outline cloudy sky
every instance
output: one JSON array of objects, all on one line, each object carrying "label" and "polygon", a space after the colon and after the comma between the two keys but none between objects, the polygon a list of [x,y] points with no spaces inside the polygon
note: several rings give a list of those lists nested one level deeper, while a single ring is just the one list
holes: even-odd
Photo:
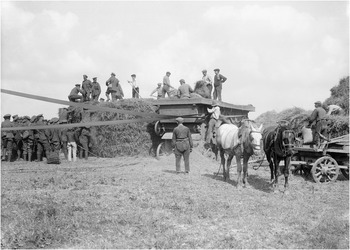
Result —
[{"label": "cloudy sky", "polygon": [[[87,74],[90,79],[96,75],[104,93],[106,89],[105,83],[111,72],[115,72],[122,85],[126,98],[131,97],[131,88],[127,81],[131,79],[130,75],[135,73],[140,86],[141,97],[148,98],[151,92],[162,79],[166,71],[171,71],[171,84],[177,88],[182,77],[191,85],[202,77],[201,69],[208,69],[209,75],[214,76],[213,68],[220,68],[222,74],[228,78],[223,87],[223,101],[235,104],[253,104],[257,110],[250,114],[250,118],[255,118],[262,113],[272,110],[280,111],[287,108],[298,107],[311,110],[315,100],[324,100],[331,95],[329,89],[338,84],[339,80],[349,74],[349,1],[151,1],[74,1],[58,1],[54,2],[38,1],[1,1],[1,88],[65,100],[76,83],[82,83],[82,74]],[[48,118],[57,116],[59,105],[1,94],[1,112],[29,116],[41,113]]]}]

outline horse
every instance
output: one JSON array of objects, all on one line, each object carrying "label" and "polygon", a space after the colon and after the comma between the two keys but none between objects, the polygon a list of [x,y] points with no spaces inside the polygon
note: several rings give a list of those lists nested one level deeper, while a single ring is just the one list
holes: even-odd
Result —
[{"label": "horse", "polygon": [[[261,132],[262,128],[262,124],[259,128],[256,128],[254,123],[249,120],[244,120],[240,128],[233,124],[223,124],[218,128],[216,138],[217,146],[220,153],[221,160],[221,164],[223,167],[223,172],[224,180],[226,181],[230,180],[229,169],[234,155],[236,157],[238,178],[237,176],[237,188],[239,188],[242,180],[243,186],[244,188],[246,185],[246,181],[248,165],[248,161],[251,156],[260,152],[260,143],[262,136]],[[241,160],[242,155],[243,157],[243,178],[241,178],[242,169]],[[228,154],[227,162],[225,168],[225,153]]]},{"label": "horse", "polygon": [[284,160],[284,164],[283,173],[285,178],[285,182],[284,187],[286,192],[289,186],[288,181],[289,171],[291,158],[293,154],[293,149],[295,145],[296,136],[294,131],[290,129],[288,121],[282,121],[276,126],[271,126],[266,128],[263,132],[263,145],[266,158],[269,163],[270,170],[271,174],[271,183],[273,187],[274,193],[278,184],[278,176],[281,175],[279,165],[281,160]]}]

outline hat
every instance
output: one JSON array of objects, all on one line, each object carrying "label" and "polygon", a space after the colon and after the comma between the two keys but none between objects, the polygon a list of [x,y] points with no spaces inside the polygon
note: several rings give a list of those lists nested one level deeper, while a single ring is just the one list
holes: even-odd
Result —
[{"label": "hat", "polygon": [[2,117],[4,118],[11,117],[11,114],[7,114]]},{"label": "hat", "polygon": [[169,72],[169,71],[165,73],[167,74],[172,74]]},{"label": "hat", "polygon": [[37,116],[35,116],[35,115],[31,117],[30,122],[34,122],[36,120]]},{"label": "hat", "polygon": [[180,79],[179,83],[180,82],[181,83],[185,83],[185,80],[184,79]]},{"label": "hat", "polygon": [[115,73],[111,72],[113,73],[110,74],[115,76]]},{"label": "hat", "polygon": [[84,74],[83,77],[88,77],[88,76]]},{"label": "hat", "polygon": [[75,86],[80,86],[80,84],[75,84]]},{"label": "hat", "polygon": [[213,70],[215,71],[213,72],[218,71],[219,72],[221,70],[217,68]]},{"label": "hat", "polygon": [[136,77],[136,75],[134,74],[132,74],[131,77]]},{"label": "hat", "polygon": [[17,120],[19,118],[17,114],[12,116],[13,120]]},{"label": "hat", "polygon": [[175,119],[177,122],[181,123],[185,120],[181,117],[179,117]]},{"label": "hat", "polygon": [[50,120],[51,123],[55,123],[59,121],[59,118],[55,117]]},{"label": "hat", "polygon": [[91,78],[94,80],[98,78],[96,77]]},{"label": "hat", "polygon": [[319,101],[317,101],[313,104],[317,104],[321,105],[322,103]]},{"label": "hat", "polygon": [[207,72],[207,70],[205,69],[203,69],[202,72]]}]

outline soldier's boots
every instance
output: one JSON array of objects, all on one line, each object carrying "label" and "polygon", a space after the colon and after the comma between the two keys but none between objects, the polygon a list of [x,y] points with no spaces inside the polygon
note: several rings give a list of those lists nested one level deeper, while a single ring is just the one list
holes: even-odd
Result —
[{"label": "soldier's boots", "polygon": [[10,162],[12,157],[12,153],[10,151],[7,156],[8,158],[7,157],[7,162]]},{"label": "soldier's boots", "polygon": [[27,161],[27,153],[23,152],[23,160],[26,161]]},{"label": "soldier's boots", "polygon": [[37,153],[37,159],[34,161],[37,162],[42,161],[41,157],[41,153]]},{"label": "soldier's boots", "polygon": [[28,161],[31,162],[32,160],[32,153],[28,153]]},{"label": "soldier's boots", "polygon": [[17,150],[17,161],[18,161],[22,158],[20,157],[21,155],[21,151],[19,150]]}]

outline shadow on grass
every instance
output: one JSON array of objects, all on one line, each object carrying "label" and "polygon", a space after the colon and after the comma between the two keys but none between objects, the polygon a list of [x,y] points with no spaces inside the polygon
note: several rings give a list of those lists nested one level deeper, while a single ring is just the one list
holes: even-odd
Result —
[{"label": "shadow on grass", "polygon": [[178,174],[183,174],[186,172],[182,172],[178,173],[174,170],[162,170],[162,172],[170,173],[173,174],[177,175]]},{"label": "shadow on grass", "polygon": [[[222,182],[225,182],[222,174],[203,174],[205,175],[201,175],[215,180]],[[237,181],[231,179],[227,181],[226,182],[227,183],[232,185],[236,187],[237,187]],[[231,176],[230,178],[232,178]]]}]

